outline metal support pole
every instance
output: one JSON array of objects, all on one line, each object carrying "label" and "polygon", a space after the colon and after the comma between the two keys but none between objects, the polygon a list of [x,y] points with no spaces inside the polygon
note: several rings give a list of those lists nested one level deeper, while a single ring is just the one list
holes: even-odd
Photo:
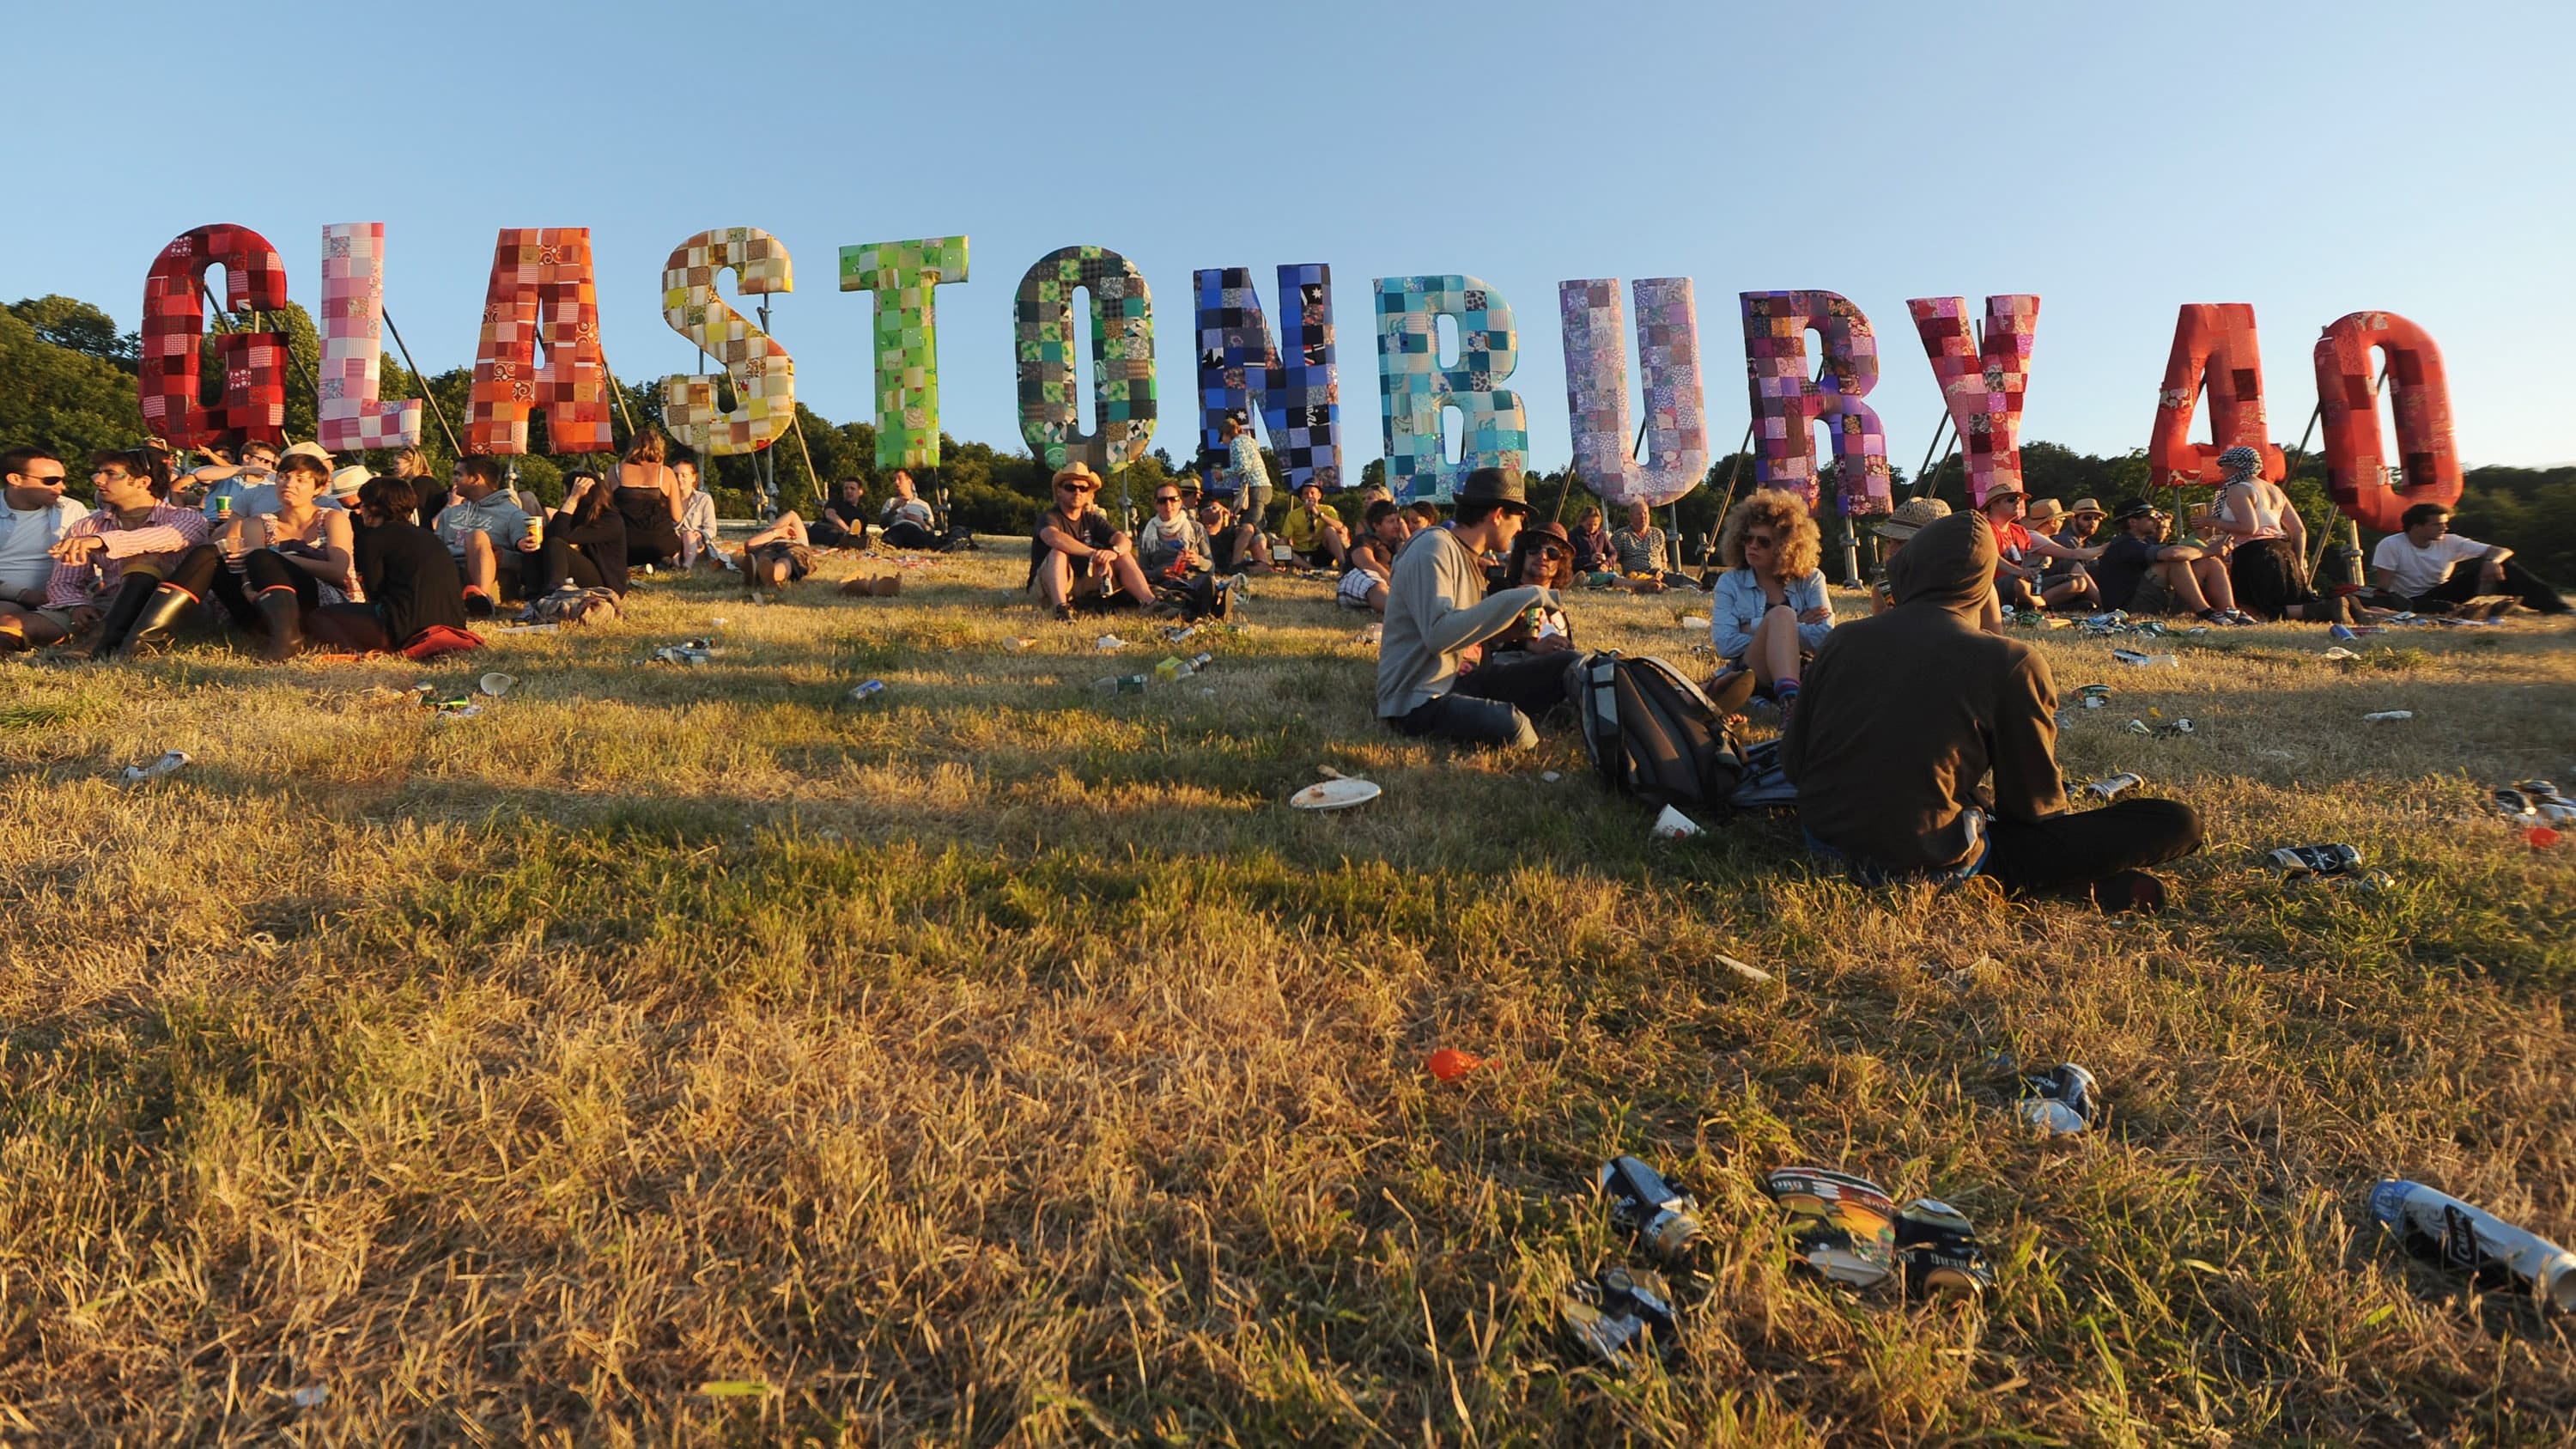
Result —
[{"label": "metal support pole", "polygon": [[[775,475],[776,470],[774,449],[761,449],[755,464],[763,471],[766,490],[775,516],[779,498]],[[755,306],[760,329],[765,335],[770,329],[770,304],[766,296]]]},{"label": "metal support pole", "polygon": [[1923,466],[1919,469],[1908,497],[1917,498],[1927,496],[1932,486],[1932,480],[1940,467],[1945,466],[1949,455],[1944,451],[1940,465],[1932,462],[1934,450],[1940,446],[1945,426],[1952,431],[1951,448],[1956,446],[1955,425],[1946,410],[1936,424],[1934,436],[1928,443]]},{"label": "metal support pole", "polygon": [[383,313],[387,329],[393,336],[406,366],[412,374],[448,442],[453,459],[461,459],[465,454],[426,379],[420,372],[387,309]]}]

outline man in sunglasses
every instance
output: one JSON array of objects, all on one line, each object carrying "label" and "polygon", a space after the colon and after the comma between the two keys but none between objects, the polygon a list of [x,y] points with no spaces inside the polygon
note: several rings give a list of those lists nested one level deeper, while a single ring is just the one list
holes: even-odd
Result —
[{"label": "man in sunglasses", "polygon": [[2116,533],[2091,567],[2104,609],[2146,615],[2188,611],[2213,624],[2230,625],[2254,622],[2234,612],[2234,597],[2227,562],[2193,545],[2164,543],[2171,517],[2144,499],[2123,500],[2112,516]]},{"label": "man in sunglasses", "polygon": [[1100,481],[1086,465],[1076,462],[1056,472],[1051,481],[1054,504],[1040,515],[1032,542],[1032,577],[1047,608],[1060,620],[1072,620],[1078,607],[1104,607],[1122,597],[1140,607],[1155,607],[1155,596],[1127,535],[1091,506]]},{"label": "man in sunglasses", "polygon": [[1138,531],[1137,550],[1141,562],[1150,577],[1179,579],[1210,568],[1214,552],[1206,530],[1185,506],[1185,498],[1176,484],[1168,482],[1158,485],[1152,497],[1153,514]]},{"label": "man in sunglasses", "polygon": [[42,447],[21,447],[0,455],[0,501],[7,505],[0,512],[0,652],[27,647],[38,640],[34,631],[43,630],[61,637],[39,618],[56,562],[50,552],[72,525],[89,514],[89,508],[64,495],[68,470],[61,459]]}]

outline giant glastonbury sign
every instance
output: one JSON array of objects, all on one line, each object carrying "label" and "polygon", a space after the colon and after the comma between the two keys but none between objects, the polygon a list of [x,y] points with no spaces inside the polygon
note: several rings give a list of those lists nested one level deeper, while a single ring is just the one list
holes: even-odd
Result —
[{"label": "giant glastonbury sign", "polygon": [[[1510,381],[1523,343],[1511,302],[1487,280],[1458,272],[1371,280],[1386,480],[1400,499],[1446,499],[1473,468],[1526,464],[1527,410]],[[1160,416],[1152,293],[1139,269],[1111,248],[1076,244],[1036,259],[1018,283],[1012,344],[1023,437],[1039,459],[1113,473],[1147,453]],[[1630,292],[1645,419],[1632,444],[1627,308],[1617,278],[1562,281],[1558,298],[1575,474],[1612,503],[1666,504],[1700,483],[1711,458],[1696,297],[1690,278],[1639,279]],[[558,452],[608,450],[612,383],[603,350],[588,228],[503,228],[496,236],[462,445],[468,453],[524,454],[538,411]],[[1836,291],[1804,289],[1739,293],[1755,482],[1821,501],[1816,428],[1830,439],[1836,507],[1851,518],[1892,506],[1887,435],[1868,397],[1882,382],[1877,332],[1863,308]],[[288,267],[274,245],[248,226],[210,224],[172,239],[147,273],[139,386],[145,422],[177,446],[201,446],[231,432],[281,442],[291,350],[277,330],[226,330],[213,341],[220,400],[203,400],[208,272],[223,269],[227,313],[272,314],[286,307]],[[1331,268],[1312,263],[1278,265],[1273,308],[1265,308],[1251,268],[1206,268],[1193,275],[1199,424],[1208,447],[1236,412],[1255,418],[1292,482],[1346,487]],[[2312,355],[2331,497],[2348,517],[2384,531],[2413,503],[2455,504],[2463,486],[2440,350],[2421,326],[2393,313],[2360,310],[2326,325]],[[672,249],[659,282],[667,322],[724,370],[663,378],[664,420],[682,445],[715,455],[759,452],[795,426],[795,369],[787,349],[723,298],[791,291],[794,274],[786,244],[755,227],[702,230]],[[2151,479],[2161,486],[2216,486],[2218,454],[2239,443],[2260,449],[2266,476],[2279,480],[2288,462],[2271,439],[2254,309],[2233,303],[2182,305],[2148,440]],[[966,236],[842,246],[839,289],[872,293],[878,466],[927,469],[940,463],[936,289],[968,281]],[[2021,480],[2020,422],[2030,383],[2040,297],[2002,293],[1974,312],[1963,297],[1911,299],[1905,304],[1958,438],[1972,501]],[[423,400],[379,397],[388,237],[381,222],[322,228],[318,440],[337,451],[418,444]],[[1090,366],[1077,364],[1076,296],[1090,315]],[[2376,407],[2382,385],[2392,389],[2394,464]],[[1444,422],[1459,414],[1460,456],[1447,456]],[[1441,320],[1458,331],[1455,359],[1442,360]],[[2211,442],[2189,437],[2205,409]],[[1086,385],[1095,425],[1078,421]]]}]

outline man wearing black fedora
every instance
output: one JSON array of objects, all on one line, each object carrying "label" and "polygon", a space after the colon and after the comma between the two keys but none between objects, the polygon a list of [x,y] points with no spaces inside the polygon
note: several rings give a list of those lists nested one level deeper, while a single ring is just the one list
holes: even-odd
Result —
[{"label": "man wearing black fedora", "polygon": [[1563,699],[1564,661],[1541,654],[1525,660],[1484,664],[1462,678],[1458,665],[1485,641],[1506,631],[1533,606],[1557,607],[1555,590],[1527,585],[1487,594],[1482,556],[1508,549],[1530,510],[1519,473],[1483,467],[1471,472],[1454,497],[1455,515],[1450,527],[1426,531],[1396,560],[1389,586],[1377,681],[1378,714],[1400,733],[1492,747],[1521,748],[1537,742],[1532,719]]}]

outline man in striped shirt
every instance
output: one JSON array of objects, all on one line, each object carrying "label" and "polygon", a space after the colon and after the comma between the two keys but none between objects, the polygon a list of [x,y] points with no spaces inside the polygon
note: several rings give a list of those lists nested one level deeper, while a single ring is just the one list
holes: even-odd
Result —
[{"label": "man in striped shirt", "polygon": [[[163,587],[163,579],[186,551],[205,540],[209,523],[204,512],[167,504],[170,476],[147,452],[139,449],[97,453],[92,461],[97,510],[70,526],[51,551],[56,563],[38,619],[54,640],[87,627],[89,634],[64,652],[79,659],[110,657],[137,630],[164,628],[196,600],[181,590]],[[30,642],[49,642],[30,626]]]}]

